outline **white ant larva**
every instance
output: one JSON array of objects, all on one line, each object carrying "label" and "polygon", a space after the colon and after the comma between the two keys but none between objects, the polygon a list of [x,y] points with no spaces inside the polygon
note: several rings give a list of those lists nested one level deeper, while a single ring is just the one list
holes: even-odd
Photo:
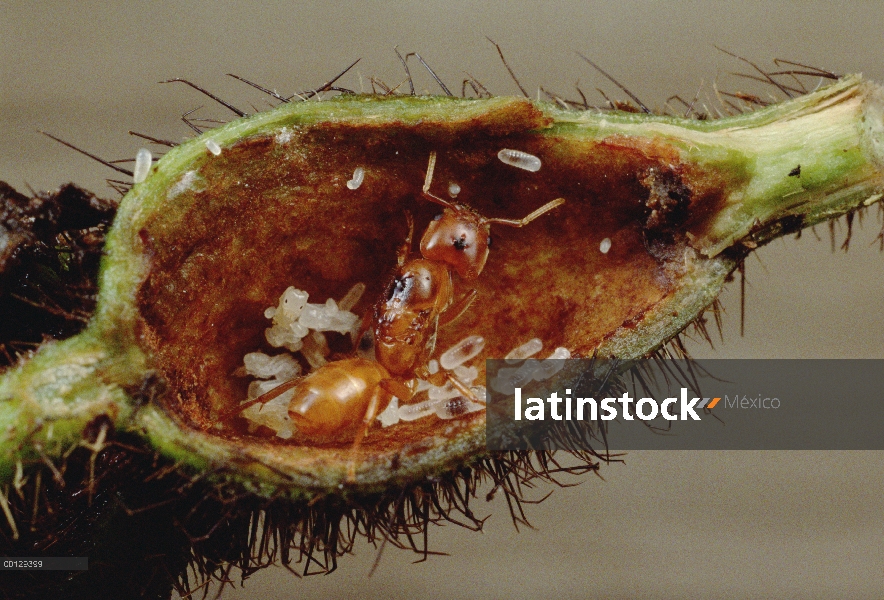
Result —
[{"label": "white ant larva", "polygon": [[607,254],[611,247],[612,243],[610,238],[604,238],[600,244],[599,249],[602,254]]},{"label": "white ant larva", "polygon": [[205,144],[206,148],[214,155],[216,156],[220,155],[222,150],[218,143],[211,139],[206,139]]},{"label": "white ant larva", "polygon": [[566,348],[562,347],[558,347],[547,359],[539,362],[534,372],[534,377],[535,381],[542,381],[550,378],[564,368],[564,364],[563,360],[571,357],[570,351]]},{"label": "white ant larva", "polygon": [[346,185],[348,189],[352,190],[356,190],[360,187],[364,179],[364,167],[357,167],[354,171],[353,176],[351,180],[347,181]]},{"label": "white ant larva", "polygon": [[534,338],[511,350],[505,357],[506,363],[516,363],[522,360],[529,358],[539,352],[543,349],[543,342],[538,338]]},{"label": "white ant larva", "polygon": [[518,150],[504,148],[498,152],[498,158],[505,164],[531,172],[536,172],[540,170],[541,166],[541,160],[537,157],[528,153]]},{"label": "white ant larva", "polygon": [[133,182],[136,184],[143,182],[148,176],[152,163],[152,156],[150,151],[144,148],[142,148],[137,151],[133,176]]},{"label": "white ant larva", "polygon": [[449,184],[448,193],[451,198],[456,198],[461,191],[461,187],[456,183],[453,182]]},{"label": "white ant larva", "polygon": [[439,359],[439,363],[442,368],[448,370],[452,370],[478,355],[484,347],[485,343],[484,339],[480,336],[476,335],[472,335],[465,338],[444,352]]}]

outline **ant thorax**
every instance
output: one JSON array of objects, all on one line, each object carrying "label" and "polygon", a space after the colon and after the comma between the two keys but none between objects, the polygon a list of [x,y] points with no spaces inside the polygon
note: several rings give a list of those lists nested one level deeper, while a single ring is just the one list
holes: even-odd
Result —
[{"label": "ant thorax", "polygon": [[442,214],[430,222],[421,240],[420,247],[421,254],[428,259],[446,264],[464,280],[475,280],[483,269],[489,255],[490,235],[490,224],[479,214],[468,207],[461,205],[455,205],[451,208],[445,208]]},{"label": "ant thorax", "polygon": [[450,274],[443,264],[423,259],[415,259],[405,264],[389,286],[385,299],[376,306],[375,314],[374,338],[376,358],[387,367],[393,376],[413,378],[416,370],[426,365],[434,349],[439,316],[453,301],[454,292]]},{"label": "ant thorax", "polygon": [[450,304],[454,293],[450,275],[445,266],[433,261],[424,259],[415,259],[407,262],[399,271],[388,287],[385,301],[381,304],[383,312],[392,312],[400,310],[406,307],[414,311],[432,310],[436,312],[441,312]]}]

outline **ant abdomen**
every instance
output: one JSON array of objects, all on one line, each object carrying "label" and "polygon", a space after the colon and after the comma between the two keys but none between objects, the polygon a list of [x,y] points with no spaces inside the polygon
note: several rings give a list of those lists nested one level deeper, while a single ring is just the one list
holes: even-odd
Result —
[{"label": "ant abdomen", "polygon": [[351,358],[330,363],[308,375],[299,381],[289,405],[288,413],[300,434],[307,439],[319,443],[352,440],[375,395],[379,410],[383,410],[392,397],[378,384],[391,376],[379,362],[360,358]]}]

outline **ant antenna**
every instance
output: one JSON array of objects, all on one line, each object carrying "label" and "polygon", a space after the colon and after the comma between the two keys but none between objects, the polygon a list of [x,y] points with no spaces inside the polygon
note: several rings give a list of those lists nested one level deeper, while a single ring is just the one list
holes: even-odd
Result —
[{"label": "ant antenna", "polygon": [[558,198],[549,202],[543,206],[537,209],[525,217],[519,220],[512,219],[490,218],[483,219],[488,223],[499,224],[514,227],[522,227],[549,211],[565,203],[565,198]]},{"label": "ant antenna", "polygon": [[435,167],[437,155],[435,151],[431,151],[430,154],[425,181],[422,189],[424,197],[432,202],[439,204],[447,208],[455,208],[455,205],[448,201],[436,196],[429,192]]},{"label": "ant antenna", "polygon": [[[549,211],[565,203],[565,198],[557,198],[537,209],[522,219],[482,218],[484,222],[489,223],[505,225],[513,227],[522,227]],[[424,184],[422,190],[425,198],[433,202],[449,208],[456,208],[455,204],[434,195],[429,190],[431,185],[437,157],[436,151],[431,151],[428,163],[427,171]]]}]

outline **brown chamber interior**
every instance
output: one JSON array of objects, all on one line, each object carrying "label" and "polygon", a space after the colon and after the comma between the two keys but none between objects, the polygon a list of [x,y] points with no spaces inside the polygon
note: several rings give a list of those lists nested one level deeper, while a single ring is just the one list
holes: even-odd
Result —
[{"label": "brown chamber interior", "polygon": [[[520,229],[494,225],[492,253],[477,282],[478,297],[463,317],[439,331],[437,354],[468,334],[482,334],[488,343],[480,359],[500,357],[534,336],[544,340],[543,356],[562,345],[577,355],[590,355],[599,342],[618,328],[635,322],[676,287],[683,250],[679,235],[648,231],[651,171],[681,182],[686,168],[665,148],[623,139],[588,142],[518,131],[499,135],[463,135],[454,140],[416,126],[361,127],[329,124],[295,131],[286,144],[270,136],[248,139],[206,158],[197,169],[206,185],[183,193],[150,220],[140,234],[151,259],[150,273],[137,294],[146,343],[171,388],[163,401],[190,426],[228,436],[245,436],[244,419],[218,420],[245,398],[249,378],[234,376],[246,352],[279,353],[263,339],[270,322],[262,314],[290,284],[310,292],[310,303],[341,298],[353,284],[364,281],[368,290],[353,311],[361,316],[370,310],[392,275],[398,249],[406,235],[406,210],[415,219],[415,252],[421,233],[440,208],[420,196],[430,150],[439,153],[432,190],[445,198],[449,183],[456,182],[462,190],[457,200],[490,217],[521,218],[553,198],[564,197],[567,203]],[[402,442],[451,423],[431,417],[371,433],[365,447]],[[515,148],[540,157],[543,167],[535,174],[502,163],[496,155],[501,148]],[[696,186],[680,190],[682,204],[707,205]],[[355,191],[345,185],[359,166],[365,169],[364,183]],[[347,352],[347,340],[330,336],[334,348]],[[612,240],[607,255],[598,249],[604,237]],[[454,278],[459,296],[470,287]],[[468,416],[466,422],[482,418],[481,413]]]}]

